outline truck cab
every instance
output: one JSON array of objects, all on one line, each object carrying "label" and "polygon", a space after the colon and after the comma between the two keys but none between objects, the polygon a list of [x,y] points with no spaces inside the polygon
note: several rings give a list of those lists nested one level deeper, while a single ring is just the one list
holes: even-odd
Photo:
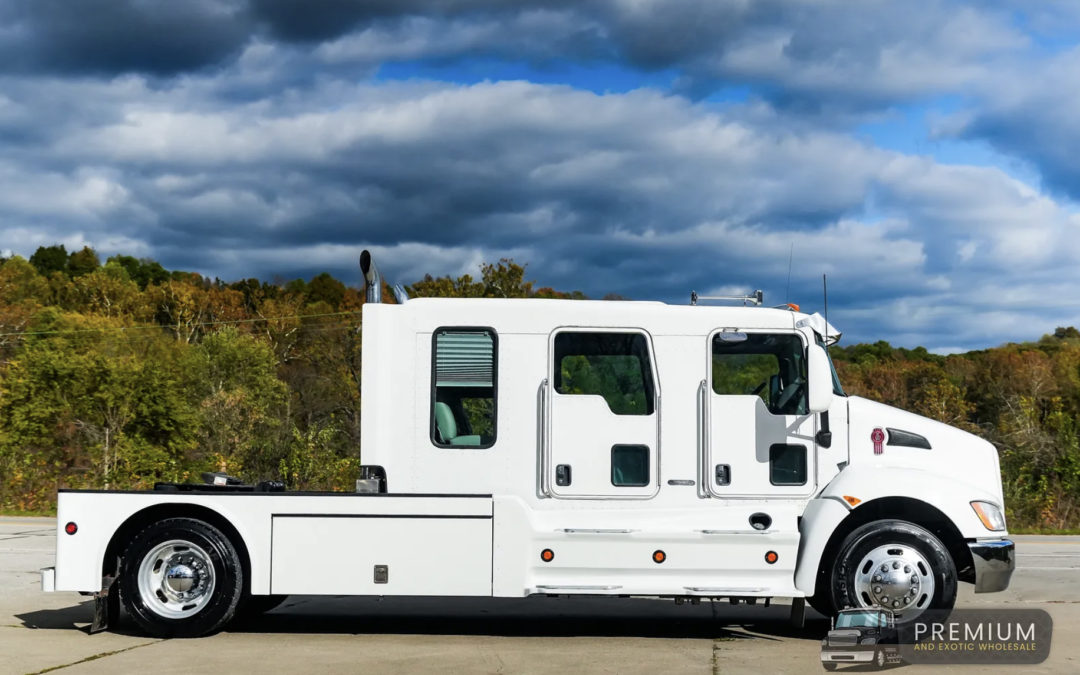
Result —
[{"label": "truck cab", "polygon": [[[744,602],[789,597],[799,623],[804,601],[829,617],[844,607],[888,609],[907,622],[928,609],[952,608],[960,581],[975,584],[976,593],[1004,590],[1014,569],[1013,544],[1007,539],[997,449],[980,438],[943,424],[845,393],[826,350],[841,336],[823,317],[790,306],[760,307],[761,294],[741,298],[743,306],[692,304],[515,299],[401,298],[399,304],[381,303],[381,280],[367,252],[361,261],[370,292],[363,310],[363,418],[360,454],[363,465],[355,493],[278,493],[226,485],[121,494],[62,490],[56,569],[42,574],[45,586],[107,595],[115,583],[146,630],[158,635],[203,634],[225,619],[193,621],[216,604],[193,604],[190,589],[229,589],[198,576],[227,574],[208,532],[235,548],[241,579],[237,598],[294,594],[491,596],[604,595]],[[188,561],[190,548],[158,550],[162,534],[139,534],[172,519],[192,520],[205,560]],[[169,563],[179,560],[192,578],[169,580]],[[182,525],[167,542],[186,541]]]}]

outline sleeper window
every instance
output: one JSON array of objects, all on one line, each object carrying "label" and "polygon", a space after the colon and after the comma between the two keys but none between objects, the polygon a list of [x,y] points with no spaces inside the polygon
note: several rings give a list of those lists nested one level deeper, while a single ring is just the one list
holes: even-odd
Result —
[{"label": "sleeper window", "polygon": [[494,444],[496,436],[497,342],[495,333],[489,329],[469,328],[437,329],[433,339],[433,388],[431,418],[431,437],[434,444],[441,447],[464,448],[487,448]]},{"label": "sleeper window", "polygon": [[603,397],[612,412],[617,415],[651,415],[655,407],[654,390],[647,338],[639,333],[604,333],[565,332],[557,334],[554,342],[555,374],[554,388],[561,395],[597,395]]},{"label": "sleeper window", "polygon": [[806,359],[802,341],[796,334],[767,334],[749,333],[743,341],[724,341],[721,334],[717,334],[712,341],[712,389],[717,395],[752,395],[761,397],[770,412],[777,415],[807,415]]}]

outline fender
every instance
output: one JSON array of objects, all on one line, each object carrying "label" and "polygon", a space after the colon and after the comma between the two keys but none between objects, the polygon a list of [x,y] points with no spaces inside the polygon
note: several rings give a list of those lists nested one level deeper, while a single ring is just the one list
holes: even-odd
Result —
[{"label": "fender", "polygon": [[[986,529],[970,505],[971,501],[985,501],[1003,506],[996,495],[963,482],[923,470],[908,467],[848,466],[815,498],[809,501],[800,521],[801,540],[795,585],[809,597],[814,594],[821,557],[832,535],[845,519],[866,503],[886,497],[900,497],[921,501],[934,507],[945,514],[965,539],[970,539],[1005,536],[1007,532],[992,532]],[[844,499],[847,495],[861,501],[853,508]]]},{"label": "fender", "polygon": [[[252,533],[245,524],[251,519],[239,518],[237,511],[243,511],[247,503],[243,496],[230,501],[220,500],[191,500],[188,495],[150,492],[118,492],[70,491],[60,490],[58,506],[57,575],[56,590],[97,592],[101,587],[103,565],[107,546],[119,529],[132,518],[149,508],[160,508],[167,505],[182,512],[186,508],[205,509],[215,513],[235,528],[247,550],[251,568],[251,590],[256,593],[269,593],[269,577],[265,563],[269,558],[269,550],[262,550],[253,543],[270,539],[270,522],[266,523],[266,532]],[[64,536],[60,530],[68,520],[79,522],[79,537]]]}]

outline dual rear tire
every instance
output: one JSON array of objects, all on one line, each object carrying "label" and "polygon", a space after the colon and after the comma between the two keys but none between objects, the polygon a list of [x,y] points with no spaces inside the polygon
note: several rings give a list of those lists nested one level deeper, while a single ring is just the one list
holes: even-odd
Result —
[{"label": "dual rear tire", "polygon": [[240,556],[228,536],[209,523],[191,518],[171,518],[151,524],[134,537],[122,554],[118,584],[124,608],[147,634],[160,638],[187,638],[203,636],[219,630],[236,617],[246,617],[269,611],[282,603],[288,596],[251,596],[247,589],[249,585]]}]

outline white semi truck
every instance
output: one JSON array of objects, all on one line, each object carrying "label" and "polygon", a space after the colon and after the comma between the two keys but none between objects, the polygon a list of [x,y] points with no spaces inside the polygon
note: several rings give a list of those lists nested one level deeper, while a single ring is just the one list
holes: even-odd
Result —
[{"label": "white semi truck", "polygon": [[930,609],[952,608],[960,582],[973,583],[977,594],[1005,590],[1014,569],[1014,546],[1007,538],[998,454],[987,441],[941,423],[844,393],[825,347],[840,336],[820,315],[803,315],[796,306],[761,307],[761,292],[740,299],[743,306],[692,304],[506,299],[412,299],[400,304],[380,304],[382,281],[367,251],[360,258],[368,290],[363,312],[363,467],[355,492],[286,492],[280,484],[238,485],[219,476],[212,485],[160,484],[150,491],[60,490],[55,568],[42,569],[43,590],[78,591],[96,596],[95,632],[115,622],[121,605],[147,633],[162,637],[196,637],[220,629],[239,613],[267,610],[289,595],[508,597],[543,596],[634,596],[739,602],[792,598],[792,620],[801,625],[804,601],[828,616],[846,608],[886,607],[903,623]]}]

